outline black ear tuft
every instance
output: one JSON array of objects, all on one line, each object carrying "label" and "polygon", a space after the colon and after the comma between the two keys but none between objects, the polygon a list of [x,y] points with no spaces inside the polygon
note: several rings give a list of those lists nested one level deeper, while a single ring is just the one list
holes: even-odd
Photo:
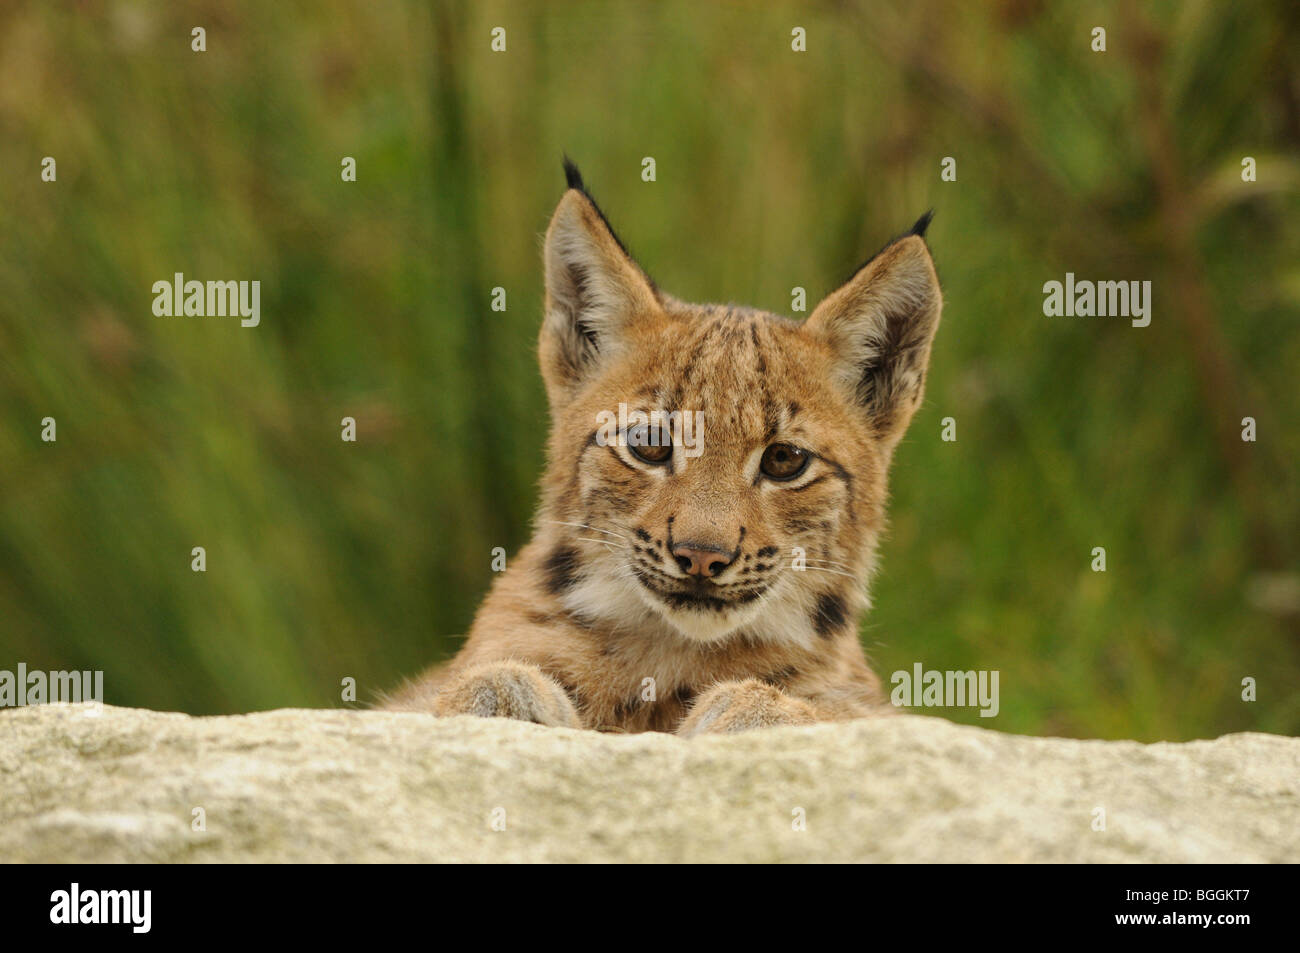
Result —
[{"label": "black ear tuft", "polygon": [[855,269],[841,284],[846,284],[869,265],[883,252],[895,243],[913,235],[923,238],[928,227],[936,212],[932,208],[920,217],[908,232],[895,236],[878,251]]},{"label": "black ear tuft", "polygon": [[[607,218],[595,199],[587,189],[577,166],[567,155],[563,155],[563,164],[568,188],[578,190],[585,196],[597,213],[618,246],[630,259],[631,257],[626,246],[610,224]],[[655,284],[646,276],[653,289]]]},{"label": "black ear tuft", "polygon": [[568,156],[564,154],[563,161],[563,166],[565,173],[568,188],[573,189],[577,189],[585,193],[585,186],[580,172],[578,168]]}]

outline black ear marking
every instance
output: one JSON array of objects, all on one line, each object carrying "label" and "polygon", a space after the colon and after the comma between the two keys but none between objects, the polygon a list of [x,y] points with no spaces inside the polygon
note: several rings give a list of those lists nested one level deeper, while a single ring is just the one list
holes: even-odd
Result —
[{"label": "black ear marking", "polygon": [[914,235],[925,240],[925,234],[935,214],[935,209],[932,208],[923,214],[907,232],[897,235],[884,244],[880,249],[854,269],[837,287],[849,282],[867,267],[886,250],[897,242]]},{"label": "black ear marking", "polygon": [[580,171],[576,164],[565,153],[562,158],[563,167],[565,174],[567,187],[581,192],[591,204],[608,232],[624,255],[639,269],[650,285],[651,289],[657,294],[658,290],[654,282],[640,265],[636,263],[628,248],[611,224],[599,204],[586,186]]},{"label": "black ear marking", "polygon": [[927,229],[935,213],[935,209],[930,209],[921,216],[916,222],[908,234],[924,238]]},{"label": "black ear marking", "polygon": [[586,192],[585,186],[580,171],[574,162],[565,154],[563,157],[563,166],[566,178],[568,188],[577,189],[581,191]]}]

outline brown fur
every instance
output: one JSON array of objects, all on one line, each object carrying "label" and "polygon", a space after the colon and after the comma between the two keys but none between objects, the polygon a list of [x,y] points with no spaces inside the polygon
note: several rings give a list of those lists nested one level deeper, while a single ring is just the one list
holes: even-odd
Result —
[{"label": "brown fur", "polygon": [[[551,412],[549,455],[534,537],[492,587],[457,658],[409,683],[385,704],[390,709],[507,716],[548,724],[634,732],[653,730],[691,734],[857,717],[889,711],[860,646],[858,626],[885,516],[886,478],[892,454],[922,396],[926,367],[941,308],[940,290],[924,240],[915,233],[891,244],[819,305],[804,324],[742,307],[685,304],[657,290],[623,248],[577,179],[555,211],[545,239],[546,309],[539,351]],[[623,403],[630,409],[703,412],[702,454],[688,458],[679,446],[665,465],[646,464],[624,446],[601,445],[598,415]],[[772,443],[789,443],[814,454],[806,472],[787,483],[761,475],[758,458]],[[689,544],[730,563],[718,575],[693,582],[669,549]],[[795,546],[806,554],[806,568],[796,568]]]}]

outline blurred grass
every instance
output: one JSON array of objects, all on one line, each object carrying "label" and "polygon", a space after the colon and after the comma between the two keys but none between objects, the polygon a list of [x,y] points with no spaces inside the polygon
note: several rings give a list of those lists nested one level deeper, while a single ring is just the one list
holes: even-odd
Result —
[{"label": "blurred grass", "polygon": [[[0,9],[0,668],[103,668],[108,702],[203,713],[337,703],[340,678],[355,676],[363,699],[455,648],[489,582],[490,549],[526,540],[547,417],[533,355],[541,292],[537,239],[562,188],[558,156],[574,155],[623,236],[661,285],[685,298],[738,301],[788,314],[792,286],[816,299],[928,206],[939,210],[930,234],[947,298],[926,401],[895,463],[892,530],[864,639],[879,668],[1000,669],[1003,730],[1172,741],[1242,729],[1300,732],[1300,612],[1294,603],[1260,607],[1247,596],[1262,578],[1297,585],[1300,256],[1300,33],[1293,4],[847,4],[347,3],[89,2],[9,4]],[[1155,317],[1145,330],[1114,319],[1045,319],[1040,286],[1069,270],[1081,277],[1152,280]],[[151,284],[178,271],[199,279],[261,279],[263,323],[153,317]],[[1232,446],[1242,416],[1258,419],[1259,442]],[[1259,182],[1240,183],[1241,156],[1259,158]],[[341,417],[358,419],[359,442],[339,441]],[[507,27],[508,52],[489,51],[491,27]],[[207,574],[189,571],[191,547],[207,548]],[[58,419],[58,443],[39,441],[42,417]],[[340,182],[342,156],[357,157],[358,182]],[[1092,547],[1106,546],[1108,573],[1089,571]],[[57,184],[38,179],[44,155],[58,159]],[[1259,679],[1259,701],[1240,701],[1242,677]],[[1108,52],[1089,51],[1095,25],[1108,27]],[[940,158],[957,158],[958,181],[940,182]],[[789,50],[794,25],[807,28],[808,53]],[[658,182],[640,181],[641,157],[656,157]],[[957,418],[957,443],[938,440],[943,417]],[[194,25],[207,28],[207,53],[189,50]],[[508,289],[508,311],[488,308],[496,285]]]}]

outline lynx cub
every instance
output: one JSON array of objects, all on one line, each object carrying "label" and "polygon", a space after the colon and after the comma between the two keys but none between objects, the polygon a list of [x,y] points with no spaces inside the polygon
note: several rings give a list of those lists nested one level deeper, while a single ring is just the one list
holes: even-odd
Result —
[{"label": "lynx cub", "polygon": [[[858,717],[890,710],[857,636],[885,511],[887,474],[892,454],[921,400],[931,345],[940,319],[941,291],[923,235],[929,215],[867,262],[802,323],[744,307],[688,304],[661,291],[634,262],[585,188],[576,167],[566,161],[568,185],[544,238],[545,312],[538,350],[551,413],[548,457],[534,537],[494,584],[458,656],[403,687],[384,705],[390,709],[510,717],[544,724],[630,732],[673,731],[685,735]],[[700,422],[686,446],[682,419]]]}]

